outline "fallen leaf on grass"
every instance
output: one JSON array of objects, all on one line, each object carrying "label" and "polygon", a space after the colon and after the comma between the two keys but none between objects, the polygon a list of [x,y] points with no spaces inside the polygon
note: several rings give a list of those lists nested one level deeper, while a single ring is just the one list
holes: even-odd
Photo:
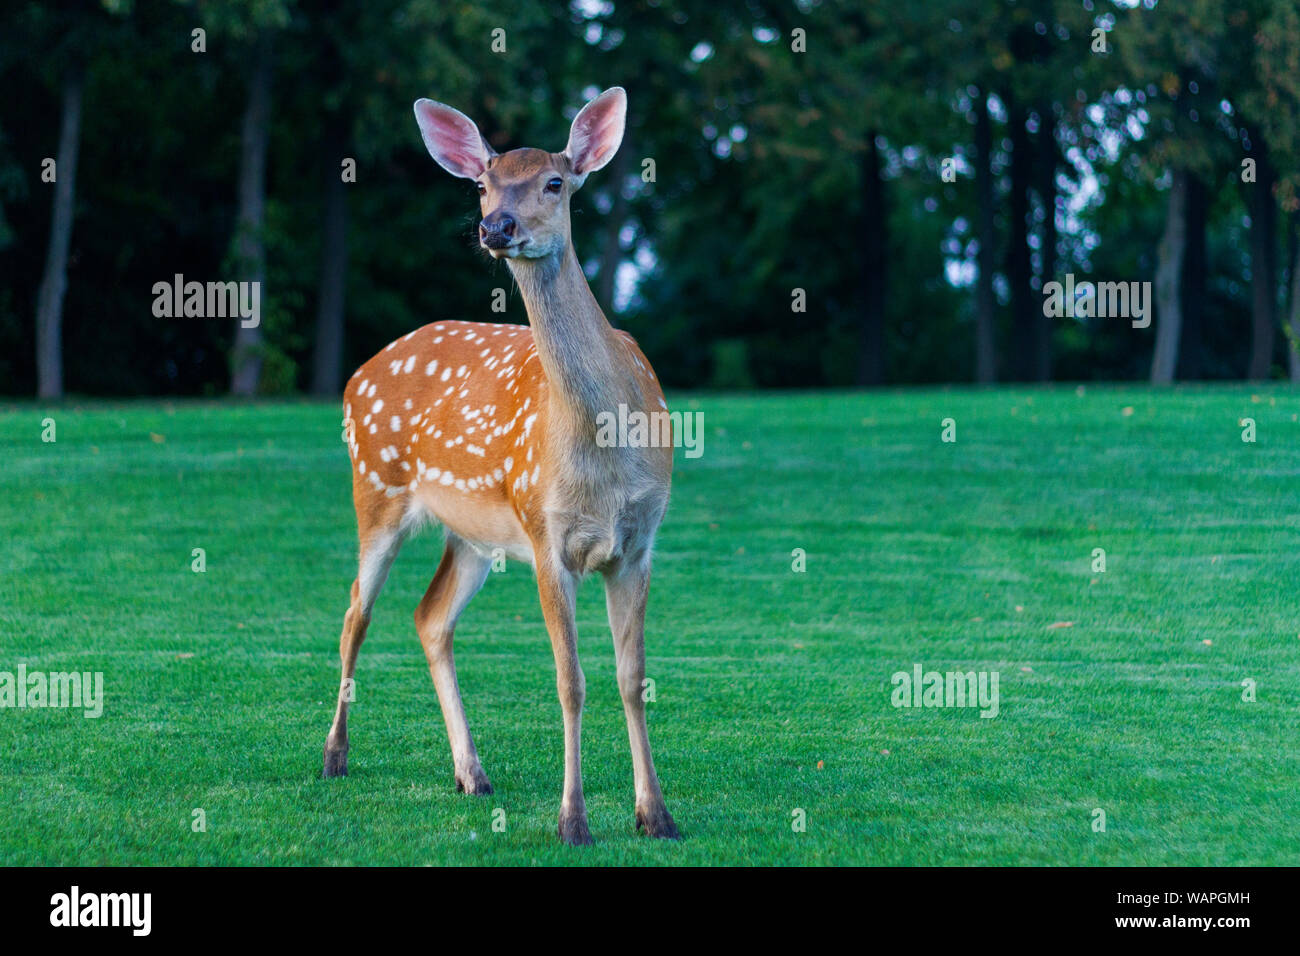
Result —
[{"label": "fallen leaf on grass", "polygon": [[1074,622],[1070,621],[1058,621],[1047,626],[1047,629],[1055,629],[1070,628],[1074,626]]}]

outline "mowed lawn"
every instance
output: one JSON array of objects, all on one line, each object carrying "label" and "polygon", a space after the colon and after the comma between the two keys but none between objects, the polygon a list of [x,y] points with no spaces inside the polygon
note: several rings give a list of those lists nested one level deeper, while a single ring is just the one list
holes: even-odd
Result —
[{"label": "mowed lawn", "polygon": [[[673,408],[704,413],[703,457],[678,459],[672,504],[659,538],[648,622],[649,723],[658,769],[684,841],[654,842],[634,832],[631,765],[599,579],[579,592],[580,651],[588,686],[583,739],[586,794],[595,848],[563,848],[554,836],[563,764],[553,662],[530,569],[516,562],[491,577],[457,629],[457,663],[470,723],[495,795],[478,799],[455,793],[444,725],[411,616],[441,553],[437,529],[408,542],[379,601],[358,668],[348,779],[319,779],[338,678],[337,645],[356,553],[348,469],[337,404],[94,403],[0,408],[0,671],[103,671],[106,702],[98,720],[72,710],[0,709],[0,864],[1083,864],[1300,864],[1300,395],[1286,386],[1179,388],[1059,387],[752,396],[670,396]],[[983,720],[974,709],[904,709],[891,706],[892,674],[923,669],[998,672],[1000,714]],[[45,417],[56,420],[57,443],[41,441]],[[193,548],[205,549],[206,572],[191,570]],[[941,442],[943,419],[955,420],[956,442]],[[1256,422],[1256,442],[1242,442],[1243,418]],[[1105,549],[1106,571],[1093,571],[1094,548]],[[793,571],[795,549],[806,551],[806,572]]]}]

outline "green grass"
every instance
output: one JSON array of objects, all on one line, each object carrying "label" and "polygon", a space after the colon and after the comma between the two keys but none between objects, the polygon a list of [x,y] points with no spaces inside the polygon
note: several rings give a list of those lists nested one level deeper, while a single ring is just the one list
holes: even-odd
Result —
[{"label": "green grass", "polygon": [[[408,543],[379,602],[358,669],[348,779],[318,779],[337,683],[337,639],[354,569],[355,537],[339,409],[331,405],[86,404],[51,410],[23,405],[0,412],[0,669],[103,671],[107,705],[97,721],[70,710],[0,709],[0,864],[1300,864],[1300,425],[1300,396],[1286,388],[1061,388],[676,398],[706,414],[704,457],[678,460],[672,505],[660,535],[647,631],[651,737],[669,805],[686,839],[674,845],[634,834],[630,760],[598,579],[579,593],[580,651],[588,682],[583,741],[586,794],[596,848],[566,849],[554,837],[563,761],[553,664],[530,570],[514,562],[471,603],[456,636],[460,679],[472,729],[496,795],[477,799],[454,793],[449,745],[411,617],[441,551],[437,530]],[[1000,673],[1000,716],[987,721],[968,709],[894,709],[890,676],[913,665]],[[1243,443],[1239,418],[1256,419],[1258,442]],[[206,549],[207,573],[191,572],[191,549]],[[40,441],[46,414],[57,420],[57,443]],[[957,443],[939,441],[945,417],[956,419]],[[807,550],[807,573],[792,572],[792,549]],[[191,832],[192,809],[206,811],[207,832]],[[1106,572],[1092,573],[1093,548],[1106,549]],[[1093,808],[1106,810],[1106,833],[1093,832]],[[1256,702],[1241,699],[1246,678],[1258,682]],[[806,832],[791,830],[795,808],[806,811]],[[496,807],[505,810],[506,832],[491,829]]]}]

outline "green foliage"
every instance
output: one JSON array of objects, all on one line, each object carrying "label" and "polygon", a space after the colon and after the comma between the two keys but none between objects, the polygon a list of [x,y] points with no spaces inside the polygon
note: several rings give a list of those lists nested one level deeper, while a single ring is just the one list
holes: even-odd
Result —
[{"label": "green foliage", "polygon": [[[859,363],[869,290],[884,286],[884,368],[888,382],[968,379],[975,308],[969,273],[977,249],[972,110],[976,95],[1027,107],[1032,123],[1054,122],[1054,142],[1031,161],[1052,163],[1066,196],[1105,176],[1093,203],[1059,224],[1057,274],[1095,262],[1115,278],[1149,279],[1162,224],[1155,214],[1170,164],[1182,164],[1221,185],[1238,172],[1247,142],[1263,143],[1279,172],[1278,202],[1298,209],[1293,157],[1300,149],[1300,16],[1287,0],[1115,6],[1102,0],[948,0],[902,5],[875,0],[727,3],[624,0],[561,7],[535,0],[499,7],[428,0],[257,0],[81,4],[19,3],[0,45],[0,295],[0,391],[27,395],[34,387],[32,316],[48,238],[51,188],[38,177],[58,138],[60,75],[71,61],[88,65],[65,325],[65,363],[71,391],[100,394],[205,394],[225,389],[231,323],[153,319],[150,286],[180,273],[199,281],[227,277],[248,63],[255,36],[272,34],[275,62],[268,169],[268,342],[279,390],[304,388],[311,363],[321,265],[323,187],[344,157],[357,160],[357,182],[349,184],[345,367],[353,368],[392,338],[439,317],[526,321],[507,271],[474,251],[474,193],[436,168],[423,149],[410,111],[413,99],[430,95],[471,115],[498,151],[525,145],[560,150],[572,115],[593,91],[618,83],[630,91],[629,126],[621,155],[574,198],[574,243],[597,286],[620,263],[635,281],[616,290],[613,321],[636,334],[665,382],[681,386],[752,381],[759,386],[850,385]],[[1084,378],[1142,373],[1149,340],[1065,325],[1056,328],[1057,373]],[[1249,265],[1230,246],[1245,207],[1234,189],[1211,221],[1218,329],[1238,330],[1249,303]],[[1009,302],[1002,262],[1010,225],[1010,132],[1005,112],[994,112],[998,320]],[[867,222],[870,146],[880,153],[883,218]],[[863,235],[882,236],[888,268],[879,276],[865,257]],[[512,289],[505,317],[487,309],[495,287]],[[1042,241],[1044,213],[1035,197],[1030,242]],[[191,52],[191,30],[207,30],[207,53]],[[959,160],[957,182],[940,181],[943,160]],[[791,313],[792,290],[803,289],[809,310]],[[1091,51],[1096,28],[1106,29],[1107,53]],[[804,30],[806,53],[793,49],[794,31]],[[493,50],[494,30],[504,30],[505,51]],[[654,181],[641,178],[644,161],[654,161]]]}]

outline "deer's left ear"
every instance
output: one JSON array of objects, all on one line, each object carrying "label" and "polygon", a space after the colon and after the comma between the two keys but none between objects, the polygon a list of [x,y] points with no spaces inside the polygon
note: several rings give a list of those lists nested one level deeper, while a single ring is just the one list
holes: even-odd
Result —
[{"label": "deer's left ear", "polygon": [[602,168],[608,163],[620,146],[625,128],[627,101],[624,88],[614,87],[605,91],[585,105],[573,121],[568,142],[563,152],[575,174],[584,179],[586,175]]}]

